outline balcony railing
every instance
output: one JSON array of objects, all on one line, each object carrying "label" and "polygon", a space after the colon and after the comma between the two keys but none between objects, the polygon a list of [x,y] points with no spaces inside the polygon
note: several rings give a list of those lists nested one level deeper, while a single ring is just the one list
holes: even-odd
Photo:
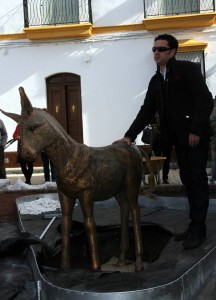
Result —
[{"label": "balcony railing", "polygon": [[215,0],[144,0],[144,18],[155,17],[170,16],[186,14],[194,14],[208,12],[214,12],[215,10]]},{"label": "balcony railing", "polygon": [[23,0],[24,14],[24,23],[25,27],[35,26],[52,25],[74,24],[87,23],[92,23],[92,19],[91,0]]}]

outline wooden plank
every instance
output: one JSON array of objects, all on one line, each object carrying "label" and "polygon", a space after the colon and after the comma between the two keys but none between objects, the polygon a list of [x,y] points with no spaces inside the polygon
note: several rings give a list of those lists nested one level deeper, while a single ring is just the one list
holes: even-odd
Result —
[{"label": "wooden plank", "polygon": [[[163,164],[166,158],[167,157],[156,156],[152,156],[150,159],[151,170],[153,173],[157,173],[163,168]],[[146,158],[143,157],[144,169],[145,174],[149,174],[150,172],[148,165],[147,166]]]}]

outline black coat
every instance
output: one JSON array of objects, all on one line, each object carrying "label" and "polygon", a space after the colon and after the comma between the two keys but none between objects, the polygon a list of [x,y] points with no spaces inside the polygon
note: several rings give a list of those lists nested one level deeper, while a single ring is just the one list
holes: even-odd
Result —
[{"label": "black coat", "polygon": [[213,109],[213,100],[201,72],[200,67],[198,64],[187,61],[178,61],[173,58],[167,63],[167,74],[165,82],[158,68],[156,73],[152,78],[150,82],[144,103],[141,107],[139,112],[134,121],[125,135],[134,141],[139,133],[148,125],[158,111],[160,119],[160,126],[161,138],[165,143],[171,139],[176,140],[181,143],[188,143],[188,137],[189,133],[196,134],[202,138],[209,137],[211,133],[210,122],[210,115]]}]

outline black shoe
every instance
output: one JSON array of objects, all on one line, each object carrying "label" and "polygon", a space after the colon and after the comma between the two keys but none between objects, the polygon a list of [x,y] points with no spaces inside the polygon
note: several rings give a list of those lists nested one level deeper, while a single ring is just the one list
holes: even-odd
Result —
[{"label": "black shoe", "polygon": [[190,233],[188,237],[183,243],[183,248],[186,250],[198,248],[204,241],[205,240],[205,236],[201,236],[197,234],[194,234]]},{"label": "black shoe", "polygon": [[169,184],[169,183],[168,179],[164,179],[163,182],[163,184]]},{"label": "black shoe", "polygon": [[189,227],[187,230],[182,233],[173,235],[175,236],[175,240],[178,241],[182,241],[187,239],[190,234],[190,232]]},{"label": "black shoe", "polygon": [[30,180],[26,180],[25,183],[29,185],[31,185],[31,181]]}]

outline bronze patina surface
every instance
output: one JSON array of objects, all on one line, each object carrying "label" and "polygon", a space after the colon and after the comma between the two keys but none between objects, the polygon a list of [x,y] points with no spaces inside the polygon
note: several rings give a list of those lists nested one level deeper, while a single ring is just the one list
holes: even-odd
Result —
[{"label": "bronze patina surface", "polygon": [[123,267],[126,263],[126,257],[129,245],[128,228],[129,215],[131,214],[134,230],[135,252],[135,270],[139,271],[143,269],[142,255],[143,251],[142,246],[142,240],[140,226],[140,211],[138,203],[138,198],[143,171],[143,165],[142,158],[137,148],[133,146],[129,146],[124,143],[120,143],[104,147],[89,147],[83,144],[78,143],[70,137],[58,122],[49,114],[42,109],[34,108],[25,93],[24,89],[20,86],[19,90],[21,99],[21,104],[22,110],[20,115],[2,112],[17,122],[20,122],[22,150],[22,157],[26,160],[33,161],[41,151],[45,151],[52,161],[56,169],[57,175],[57,185],[62,212],[62,241],[61,268],[70,268],[70,235],[72,223],[72,215],[76,200],[79,200],[84,218],[84,225],[87,233],[91,257],[91,266],[93,270],[100,270],[100,264],[97,245],[94,218],[93,213],[94,201],[106,200],[114,196],[118,202],[120,207],[121,221],[121,233],[120,254],[118,260],[118,265]]}]

